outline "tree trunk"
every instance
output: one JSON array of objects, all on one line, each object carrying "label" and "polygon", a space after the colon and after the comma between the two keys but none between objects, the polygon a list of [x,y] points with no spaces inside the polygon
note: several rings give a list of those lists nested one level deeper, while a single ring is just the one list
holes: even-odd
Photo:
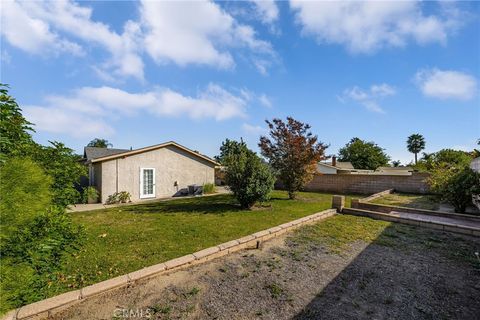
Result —
[{"label": "tree trunk", "polygon": [[417,153],[415,153],[415,164],[417,164]]},{"label": "tree trunk", "polygon": [[288,193],[289,199],[293,199],[292,200],[296,198],[296,194],[295,191],[288,191]]}]

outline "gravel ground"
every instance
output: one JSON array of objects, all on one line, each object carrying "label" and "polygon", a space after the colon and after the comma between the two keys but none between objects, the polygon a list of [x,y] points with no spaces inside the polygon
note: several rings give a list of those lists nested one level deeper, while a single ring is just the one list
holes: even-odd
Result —
[{"label": "gravel ground", "polygon": [[305,227],[294,233],[268,241],[258,250],[246,250],[204,264],[139,283],[133,287],[115,290],[71,307],[53,315],[52,319],[388,319],[480,319],[480,263],[474,256],[474,251],[480,251],[480,239],[416,227],[387,223],[360,217],[343,218],[336,216],[318,224],[330,223],[338,231],[343,225],[365,221],[376,227],[381,227],[381,232],[373,238],[347,240],[333,246],[332,239],[323,237],[326,229]]}]

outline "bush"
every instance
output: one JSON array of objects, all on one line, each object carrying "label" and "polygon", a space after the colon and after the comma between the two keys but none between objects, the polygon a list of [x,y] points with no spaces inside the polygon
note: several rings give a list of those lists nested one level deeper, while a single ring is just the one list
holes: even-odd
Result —
[{"label": "bush", "polygon": [[5,295],[1,294],[2,310],[7,310],[13,308],[45,298],[49,295],[49,283],[57,281],[55,272],[60,270],[65,257],[71,254],[79,248],[84,236],[83,229],[79,226],[75,226],[62,208],[52,207],[52,208],[20,226],[9,238],[2,242],[1,250],[2,254],[0,285],[2,293],[9,292]]},{"label": "bush", "polygon": [[242,208],[249,209],[258,201],[264,201],[268,200],[269,195],[273,187],[275,180],[270,168],[252,151],[245,147],[240,149],[235,153],[228,156],[226,174],[226,182],[235,197],[240,204]]},{"label": "bush", "polygon": [[114,204],[131,202],[131,197],[130,193],[125,191],[120,191],[122,192],[116,192],[108,197],[106,201],[106,204]]},{"label": "bush", "polygon": [[472,204],[472,195],[480,193],[480,174],[465,166],[463,169],[441,167],[434,170],[429,180],[432,190],[440,194],[443,200],[453,205],[455,209],[455,212],[464,213],[467,207]]},{"label": "bush", "polygon": [[206,194],[210,194],[215,193],[215,185],[212,183],[205,183],[203,186],[203,193]]},{"label": "bush", "polygon": [[34,218],[38,214],[45,211],[50,205],[52,198],[52,194],[50,190],[52,179],[44,173],[40,166],[29,159],[14,158],[10,158],[2,166],[0,172],[0,209],[1,217],[0,221],[1,231],[1,238],[6,237],[19,226]]},{"label": "bush", "polygon": [[91,186],[84,188],[82,196],[82,202],[85,203],[94,203],[98,202],[99,196],[99,194],[96,188]]}]

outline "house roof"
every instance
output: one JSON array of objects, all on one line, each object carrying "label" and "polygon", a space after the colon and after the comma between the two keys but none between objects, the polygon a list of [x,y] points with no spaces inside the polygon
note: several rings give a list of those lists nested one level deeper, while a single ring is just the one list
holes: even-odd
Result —
[{"label": "house roof", "polygon": [[164,143],[146,147],[133,150],[128,150],[124,152],[93,159],[91,161],[92,163],[96,163],[114,159],[131,156],[134,155],[167,147],[172,146],[176,147],[192,155],[207,161],[215,165],[219,165],[220,164],[209,157],[202,154],[196,151],[194,151],[173,141],[168,142]]},{"label": "house roof", "polygon": [[344,169],[353,170],[354,168],[351,162],[343,162],[337,161],[336,164],[336,166],[333,166],[331,162],[319,162],[319,164],[329,167],[339,169]]},{"label": "house roof", "polygon": [[319,165],[330,168],[337,169],[339,168],[333,166],[332,165],[327,163],[319,162],[318,165]]},{"label": "house roof", "polygon": [[101,148],[99,147],[85,147],[84,150],[84,159],[89,160],[110,156],[130,151],[131,150],[125,149]]},{"label": "house roof", "polygon": [[413,171],[413,168],[409,167],[380,167],[375,170],[377,171]]}]

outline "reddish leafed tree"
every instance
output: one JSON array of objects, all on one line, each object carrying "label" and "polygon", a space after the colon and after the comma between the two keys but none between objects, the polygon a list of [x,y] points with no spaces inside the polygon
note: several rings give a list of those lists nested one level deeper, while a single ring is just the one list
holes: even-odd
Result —
[{"label": "reddish leafed tree", "polygon": [[305,185],[312,180],[317,169],[317,163],[325,158],[325,151],[328,146],[318,141],[318,137],[312,134],[310,130],[310,125],[296,120],[291,117],[287,117],[287,122],[276,118],[271,121],[266,121],[270,130],[269,137],[261,136],[259,146],[261,149],[261,154],[268,159],[270,164],[277,174],[284,187],[288,192],[290,199],[294,199],[297,191],[301,190]]}]

